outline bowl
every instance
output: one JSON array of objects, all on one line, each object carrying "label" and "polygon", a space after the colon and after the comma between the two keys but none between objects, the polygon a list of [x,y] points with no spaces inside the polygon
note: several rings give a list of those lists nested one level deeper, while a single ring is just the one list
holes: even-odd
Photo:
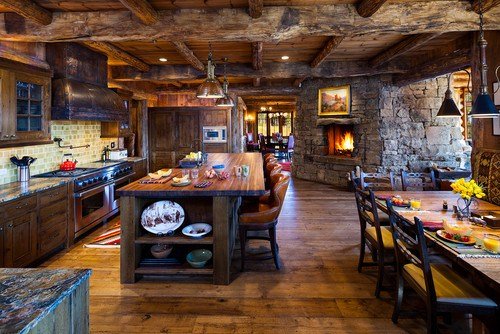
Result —
[{"label": "bowl", "polygon": [[212,258],[212,253],[210,250],[204,249],[196,249],[187,254],[186,259],[189,264],[194,268],[201,268],[205,267],[206,263]]},{"label": "bowl", "polygon": [[197,223],[186,226],[182,229],[182,233],[188,237],[199,238],[211,232],[212,230],[212,226],[208,224],[204,223]]},{"label": "bowl", "polygon": [[168,257],[172,251],[173,247],[173,245],[161,244],[156,244],[158,245],[153,245],[150,250],[154,258],[160,259]]},{"label": "bowl", "polygon": [[215,172],[219,174],[220,173],[223,171],[224,171],[225,165],[221,164],[217,165],[213,165],[212,167]]},{"label": "bowl", "polygon": [[470,224],[469,224],[462,222],[450,222],[446,220],[443,220],[443,227],[446,232],[453,235],[458,234],[458,235],[467,236],[471,235],[472,231]]}]

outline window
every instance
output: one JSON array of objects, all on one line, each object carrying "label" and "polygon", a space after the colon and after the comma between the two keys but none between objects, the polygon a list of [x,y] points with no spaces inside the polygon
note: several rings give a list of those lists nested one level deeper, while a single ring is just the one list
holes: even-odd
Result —
[{"label": "window", "polygon": [[42,131],[42,86],[35,84],[22,81],[16,81],[16,109],[17,131]]},{"label": "window", "polygon": [[282,136],[287,137],[293,132],[293,112],[258,112],[257,117],[258,133],[262,133],[264,136],[271,137],[275,133],[280,133]]}]

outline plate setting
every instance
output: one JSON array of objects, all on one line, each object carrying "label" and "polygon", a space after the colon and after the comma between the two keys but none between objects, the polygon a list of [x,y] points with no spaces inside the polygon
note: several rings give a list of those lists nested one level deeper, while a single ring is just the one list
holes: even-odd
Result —
[{"label": "plate setting", "polygon": [[144,229],[156,235],[160,234],[163,235],[170,234],[183,224],[185,217],[185,213],[182,207],[178,203],[171,201],[165,200],[156,202],[150,205],[142,212],[141,219],[141,223]]},{"label": "plate setting", "polygon": [[473,245],[476,243],[476,239],[472,236],[469,236],[469,241],[462,241],[448,238],[447,236],[446,238],[446,232],[443,230],[438,230],[436,233],[437,236],[446,241],[459,244],[468,245]]},{"label": "plate setting", "polygon": [[204,223],[196,223],[184,227],[182,230],[183,234],[189,237],[196,238],[200,238],[206,235],[212,231],[212,226],[208,224]]}]

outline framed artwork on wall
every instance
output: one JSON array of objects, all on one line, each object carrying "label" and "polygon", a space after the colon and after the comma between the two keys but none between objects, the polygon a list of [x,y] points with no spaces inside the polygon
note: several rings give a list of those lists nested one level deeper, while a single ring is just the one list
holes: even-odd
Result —
[{"label": "framed artwork on wall", "polygon": [[345,85],[343,86],[331,87],[319,89],[318,96],[318,116],[349,115],[351,111],[351,98],[350,85]]}]

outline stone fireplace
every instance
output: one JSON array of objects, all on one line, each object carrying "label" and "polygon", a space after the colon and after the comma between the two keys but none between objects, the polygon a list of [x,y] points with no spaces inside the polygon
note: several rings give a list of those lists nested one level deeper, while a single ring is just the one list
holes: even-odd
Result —
[{"label": "stone fireplace", "polygon": [[326,152],[325,153],[329,155],[344,157],[352,157],[354,149],[354,130],[353,125],[331,124],[332,125],[325,126],[325,130],[327,142],[328,143]]}]

